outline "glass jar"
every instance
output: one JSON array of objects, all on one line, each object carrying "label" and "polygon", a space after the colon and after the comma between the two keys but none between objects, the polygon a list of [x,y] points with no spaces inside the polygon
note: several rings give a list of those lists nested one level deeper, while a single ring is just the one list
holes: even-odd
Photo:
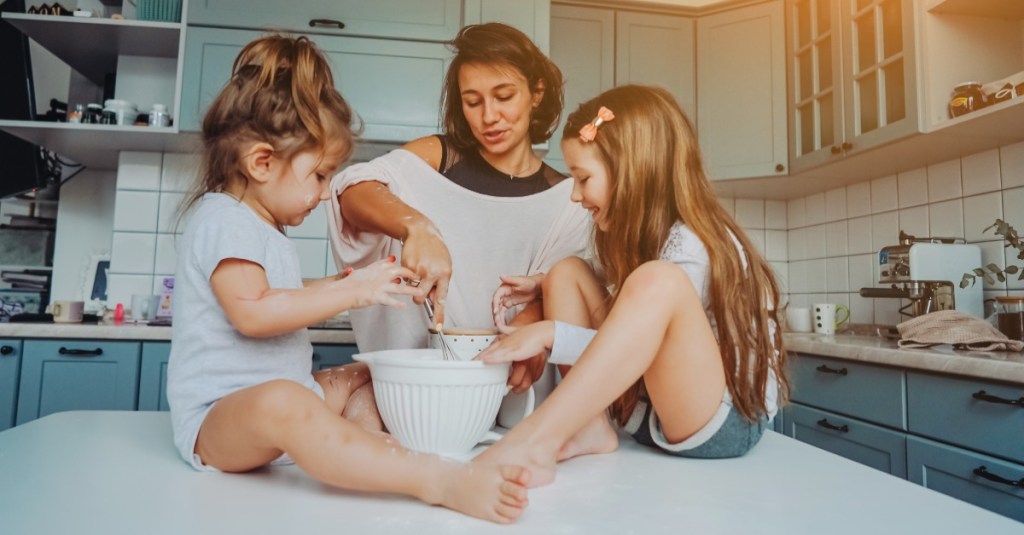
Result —
[{"label": "glass jar", "polygon": [[951,117],[957,117],[982,108],[988,105],[988,101],[980,83],[978,82],[965,82],[955,86],[952,97],[949,103],[949,110]]},{"label": "glass jar", "polygon": [[996,327],[1009,338],[1013,340],[1020,340],[1024,341],[1024,296],[1000,296],[995,298]]}]

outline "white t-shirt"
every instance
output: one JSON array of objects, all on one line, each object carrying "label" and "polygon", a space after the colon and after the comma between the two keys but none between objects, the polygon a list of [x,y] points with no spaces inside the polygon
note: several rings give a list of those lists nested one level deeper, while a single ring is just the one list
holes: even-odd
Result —
[{"label": "white t-shirt", "polygon": [[[701,240],[688,226],[681,222],[677,222],[673,226],[660,254],[660,259],[674,263],[685,272],[700,295],[706,315],[714,333],[717,324],[710,307],[708,274],[709,260],[706,248]],[[554,364],[574,364],[596,334],[597,331],[560,322],[556,322],[554,342],[548,362]],[[767,382],[765,403],[769,419],[773,418],[777,412],[778,382],[775,373],[770,370]],[[770,336],[774,337],[775,324],[769,321]],[[735,246],[743,254],[742,245],[733,238]],[[744,253],[744,267],[746,262]]]},{"label": "white t-shirt", "polygon": [[[590,237],[591,219],[589,213],[570,200],[572,181],[568,178],[542,192],[523,197],[497,197],[480,194],[457,185],[433,169],[413,153],[399,149],[366,163],[351,166],[332,179],[331,212],[328,217],[331,246],[339,271],[347,266],[359,268],[390,255],[401,256],[402,243],[383,234],[356,231],[342,219],[337,196],[348,187],[366,181],[377,181],[387,186],[394,195],[429,218],[439,230],[452,258],[453,270],[445,306],[446,326],[450,328],[492,328],[491,299],[500,282],[499,275],[527,275],[546,271],[559,260],[569,256],[585,256]],[[429,322],[424,307],[410,305],[404,309],[376,306],[353,310],[349,314],[360,351],[427,347]]]},{"label": "white t-shirt", "polygon": [[312,348],[306,329],[268,338],[250,338],[237,331],[227,319],[211,288],[210,278],[221,260],[232,258],[246,260],[263,266],[270,288],[295,289],[303,287],[298,256],[293,244],[287,237],[256,215],[248,206],[225,194],[209,192],[199,201],[180,241],[173,304],[172,346],[168,368],[167,396],[170,405],[175,444],[184,459],[198,469],[204,468],[192,454],[200,426],[214,403],[225,396],[241,389],[276,379],[287,379],[303,385],[323,396],[322,389],[313,379],[311,371]]}]

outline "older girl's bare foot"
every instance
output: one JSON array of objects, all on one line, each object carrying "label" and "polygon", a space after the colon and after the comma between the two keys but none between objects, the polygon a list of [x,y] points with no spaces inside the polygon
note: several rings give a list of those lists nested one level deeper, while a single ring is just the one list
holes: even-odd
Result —
[{"label": "older girl's bare foot", "polygon": [[597,416],[565,443],[558,452],[557,461],[562,461],[581,455],[610,453],[616,450],[618,445],[618,435],[611,425],[606,414],[603,413]]},{"label": "older girl's bare foot", "polygon": [[527,486],[531,475],[528,470],[520,466],[489,464],[474,462],[464,464],[447,461],[436,496],[428,497],[425,501],[438,504],[469,515],[478,518],[504,524],[513,522],[520,516],[527,505]]},{"label": "older girl's bare foot", "polygon": [[556,459],[554,455],[548,453],[541,447],[522,447],[515,445],[507,439],[501,439],[474,458],[474,462],[498,464],[510,464],[524,466],[528,469],[531,475],[528,485],[531,488],[548,485],[554,481],[556,472]]}]

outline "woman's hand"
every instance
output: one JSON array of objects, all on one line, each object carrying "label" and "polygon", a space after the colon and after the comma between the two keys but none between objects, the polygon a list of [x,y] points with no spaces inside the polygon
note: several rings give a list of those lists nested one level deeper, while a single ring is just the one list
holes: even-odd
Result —
[{"label": "woman's hand", "polygon": [[[452,262],[450,254],[439,233],[431,223],[411,229],[403,243],[402,256],[402,265],[414,274],[409,279],[412,286],[419,288],[424,292],[413,299],[418,304],[422,304],[426,296],[432,300],[435,317],[433,321],[444,324],[444,304],[452,271]],[[413,280],[419,283],[412,284]]]},{"label": "woman's hand", "polygon": [[508,310],[516,306],[528,303],[538,298],[541,292],[540,284],[543,280],[544,273],[527,276],[500,276],[501,284],[496,290],[492,298],[492,312],[495,325],[499,332],[505,334],[511,333],[515,328],[508,325],[505,318]]},{"label": "woman's hand", "polygon": [[548,320],[534,323],[521,327],[509,334],[500,336],[489,346],[478,354],[474,359],[489,363],[511,362],[527,360],[546,353],[553,343],[555,329],[553,321]]},{"label": "woman's hand", "polygon": [[394,263],[395,257],[378,261],[363,268],[350,271],[341,279],[332,284],[338,287],[343,287],[354,293],[356,300],[355,308],[376,305],[383,305],[403,308],[407,303],[395,299],[394,295],[407,295],[422,300],[424,293],[423,289],[403,284],[403,279],[413,279],[416,275],[410,270]]}]

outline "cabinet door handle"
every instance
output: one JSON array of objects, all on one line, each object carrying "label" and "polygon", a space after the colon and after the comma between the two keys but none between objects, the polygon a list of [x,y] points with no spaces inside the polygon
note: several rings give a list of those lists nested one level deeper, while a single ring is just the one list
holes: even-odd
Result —
[{"label": "cabinet door handle", "polygon": [[1014,405],[1018,407],[1024,408],[1024,397],[1015,400],[1003,398],[986,393],[983,389],[971,395],[975,399],[992,403]]},{"label": "cabinet door handle", "polygon": [[9,355],[13,353],[14,352],[14,348],[12,346],[8,345],[3,345],[0,349],[0,355]]},{"label": "cabinet door handle", "polygon": [[833,145],[830,149],[831,154],[836,155],[841,154],[842,150],[839,146]]},{"label": "cabinet door handle", "polygon": [[853,146],[852,144],[848,142],[843,142],[845,143],[842,143],[841,147],[843,151],[847,151],[852,150]]},{"label": "cabinet door handle", "polygon": [[331,19],[313,19],[308,22],[309,27],[334,27],[338,29],[344,29],[345,25],[342,21]]},{"label": "cabinet door handle", "polygon": [[987,470],[986,466],[982,465],[974,469],[973,473],[978,476],[990,481],[1016,487],[1024,487],[1024,478],[1017,480],[1013,480],[1007,479],[992,473]]},{"label": "cabinet door handle", "polygon": [[103,354],[102,348],[97,348],[92,350],[78,349],[69,349],[65,347],[60,347],[58,353],[62,355],[77,356],[98,356]]},{"label": "cabinet door handle", "polygon": [[831,368],[825,365],[821,365],[816,368],[816,370],[823,373],[827,373],[845,376],[848,374],[848,370],[844,367],[839,369]]},{"label": "cabinet door handle", "polygon": [[783,172],[785,171],[785,167],[783,164],[779,163],[780,164],[776,164],[775,169],[776,172]]},{"label": "cabinet door handle", "polygon": [[824,418],[816,422],[818,426],[828,429],[842,432],[843,433],[849,433],[849,427],[844,424],[840,426],[836,426],[827,421],[828,420]]},{"label": "cabinet door handle", "polygon": [[317,361],[321,360],[321,358],[322,358],[320,354],[316,352],[315,351],[312,355],[312,361],[316,362]]}]

